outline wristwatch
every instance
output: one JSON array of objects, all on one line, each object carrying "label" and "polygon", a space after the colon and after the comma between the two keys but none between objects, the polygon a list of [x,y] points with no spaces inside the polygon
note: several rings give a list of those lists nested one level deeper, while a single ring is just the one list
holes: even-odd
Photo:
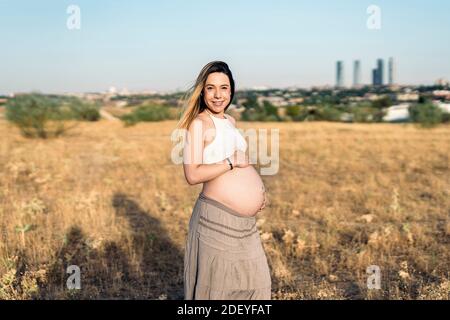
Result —
[{"label": "wristwatch", "polygon": [[226,159],[228,162],[230,166],[230,170],[233,170],[233,166],[229,158],[226,158]]}]

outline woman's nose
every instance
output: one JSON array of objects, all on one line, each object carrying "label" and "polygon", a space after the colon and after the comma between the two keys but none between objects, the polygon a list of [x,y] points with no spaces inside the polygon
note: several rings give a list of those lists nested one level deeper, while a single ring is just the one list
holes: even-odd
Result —
[{"label": "woman's nose", "polygon": [[219,92],[218,90],[214,92],[214,97],[216,98],[220,98],[221,97],[220,90]]}]

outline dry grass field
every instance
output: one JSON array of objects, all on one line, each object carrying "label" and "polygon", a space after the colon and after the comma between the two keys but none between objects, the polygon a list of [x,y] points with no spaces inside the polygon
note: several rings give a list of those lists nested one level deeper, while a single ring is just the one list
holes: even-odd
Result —
[{"label": "dry grass field", "polygon": [[[280,167],[277,175],[263,177],[268,194],[268,205],[258,216],[258,224],[271,268],[273,282],[272,299],[449,299],[450,229],[450,126],[442,126],[429,130],[418,129],[412,125],[324,123],[241,123],[237,125],[242,128],[278,128],[280,132]],[[103,120],[96,123],[81,123],[63,137],[45,140],[23,138],[15,127],[0,118],[0,299],[183,299],[183,263],[184,245],[190,213],[201,186],[189,186],[184,179],[182,166],[173,164],[170,157],[172,146],[170,136],[176,122],[141,123],[126,129],[121,123]],[[81,290],[66,288],[68,265],[78,265],[81,269]],[[381,289],[368,289],[366,268],[375,264],[381,269]]]}]

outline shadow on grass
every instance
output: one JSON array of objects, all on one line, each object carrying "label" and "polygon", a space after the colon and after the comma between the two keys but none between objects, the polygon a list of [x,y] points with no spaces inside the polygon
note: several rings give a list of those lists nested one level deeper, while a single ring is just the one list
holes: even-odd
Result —
[{"label": "shadow on grass", "polygon": [[[46,285],[40,287],[38,298],[47,299],[183,299],[183,253],[170,239],[167,232],[161,225],[158,219],[153,217],[125,194],[118,193],[113,196],[112,205],[118,218],[126,221],[128,230],[125,237],[116,242],[112,241],[104,242],[97,246],[90,243],[83,231],[77,226],[72,226],[66,234],[63,244],[54,255],[54,260],[48,269]],[[66,282],[70,275],[65,272],[69,265],[77,265],[81,271],[81,290],[67,290]]]}]

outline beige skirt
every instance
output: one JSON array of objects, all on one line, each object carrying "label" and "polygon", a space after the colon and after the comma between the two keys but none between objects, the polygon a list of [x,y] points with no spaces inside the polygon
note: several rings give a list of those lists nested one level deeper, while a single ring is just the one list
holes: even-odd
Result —
[{"label": "beige skirt", "polygon": [[267,260],[256,224],[256,217],[243,216],[223,204],[200,193],[195,205],[190,219],[184,259],[184,292],[186,300],[206,300],[210,299],[231,300],[271,300],[271,277]]}]

